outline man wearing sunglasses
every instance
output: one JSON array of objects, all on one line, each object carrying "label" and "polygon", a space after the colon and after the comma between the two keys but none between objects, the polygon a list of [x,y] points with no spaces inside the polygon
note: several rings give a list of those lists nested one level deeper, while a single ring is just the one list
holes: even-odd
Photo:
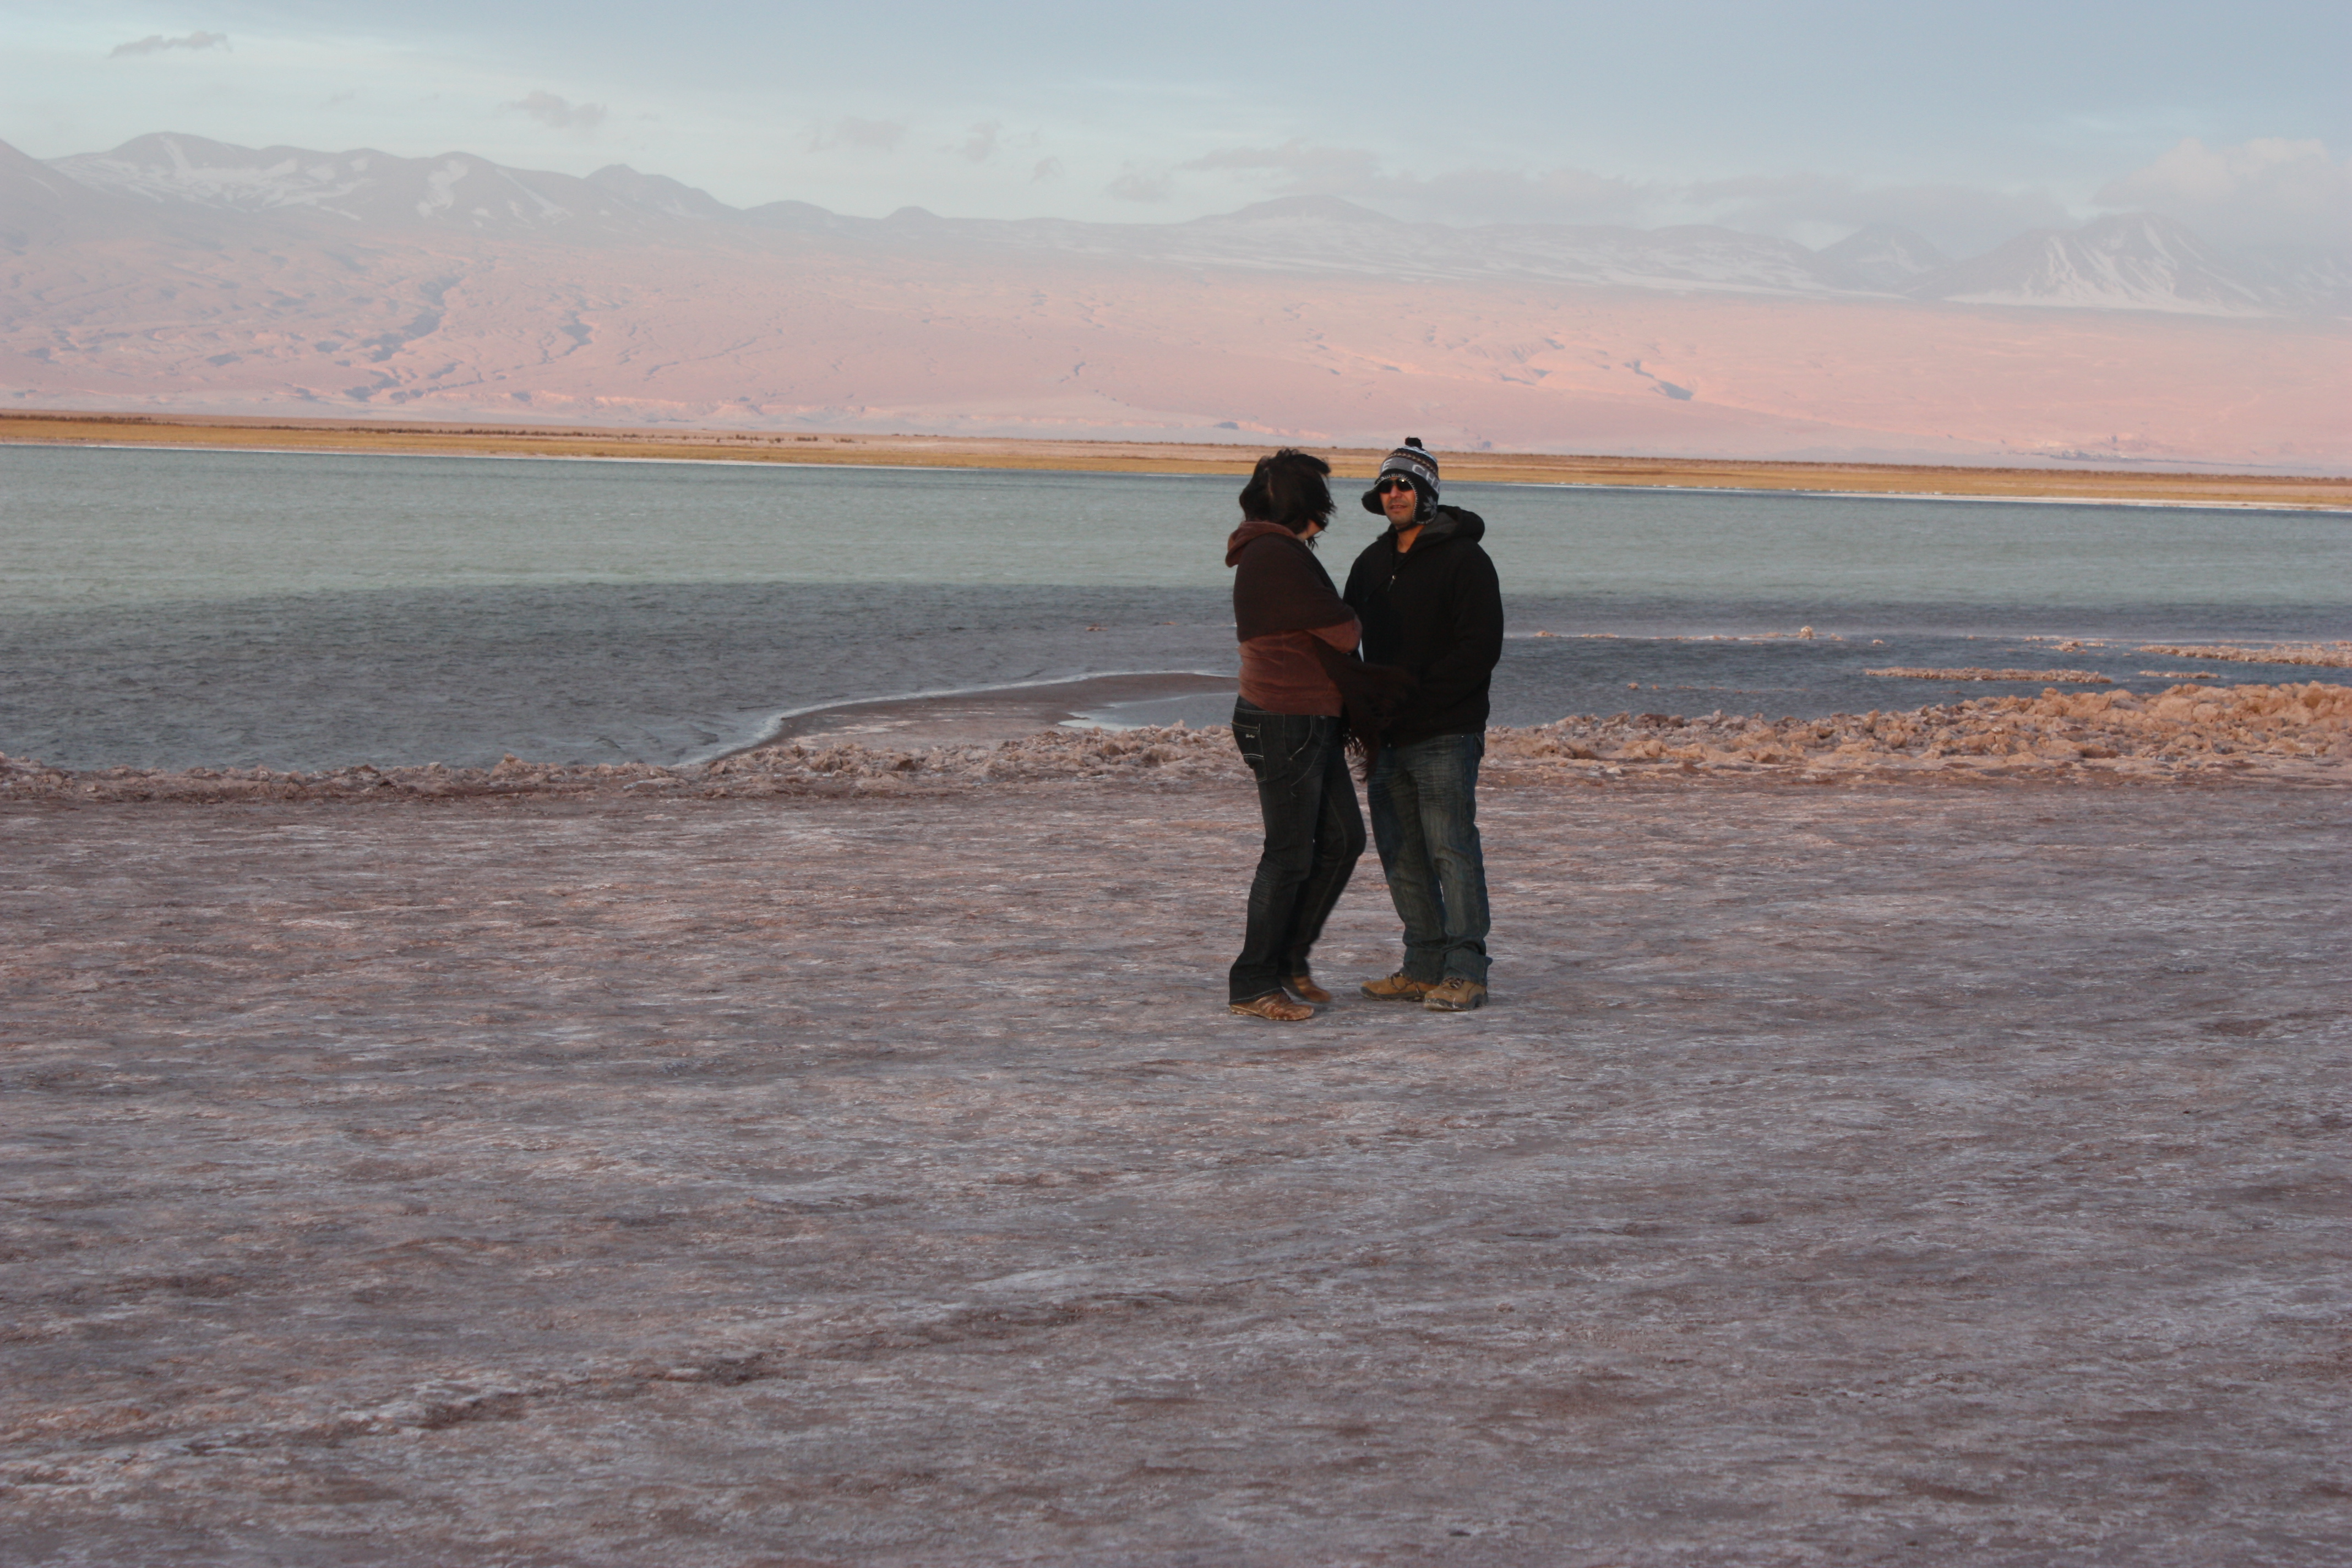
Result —
[{"label": "man wearing sunglasses", "polygon": [[1397,972],[1361,987],[1373,999],[1420,1003],[1430,1011],[1465,1012],[1484,1005],[1488,986],[1488,900],[1474,800],[1488,710],[1490,681],[1503,645],[1503,618],[1496,572],[1479,542],[1486,529],[1481,518],[1463,509],[1439,505],[1439,464],[1414,437],[1389,455],[1361,503],[1391,524],[1354,562],[1343,596],[1363,626],[1363,658],[1370,664],[1400,667],[1418,681],[1414,693],[1383,733],[1367,790],[1374,839],[1395,908],[1404,927],[1404,961]]}]

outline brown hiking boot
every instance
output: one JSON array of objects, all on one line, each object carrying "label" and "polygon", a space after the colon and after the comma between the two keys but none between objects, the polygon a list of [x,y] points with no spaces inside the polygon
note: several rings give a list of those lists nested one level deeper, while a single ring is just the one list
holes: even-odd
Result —
[{"label": "brown hiking boot", "polygon": [[1328,992],[1316,984],[1308,973],[1301,973],[1286,978],[1284,984],[1290,994],[1299,1001],[1319,1006],[1330,1004],[1333,998]]},{"label": "brown hiking boot", "polygon": [[1429,983],[1414,980],[1400,970],[1381,979],[1365,983],[1360,987],[1363,994],[1375,1000],[1420,1002],[1433,990]]},{"label": "brown hiking boot", "polygon": [[1486,1001],[1487,988],[1484,984],[1458,975],[1448,975],[1440,984],[1428,989],[1423,1004],[1426,1010],[1444,1012],[1465,1012],[1480,1008]]},{"label": "brown hiking boot", "polygon": [[1307,1020],[1315,1016],[1315,1009],[1302,1003],[1293,1001],[1278,989],[1252,999],[1229,1003],[1229,1011],[1233,1014],[1254,1016],[1272,1021],[1293,1022]]}]

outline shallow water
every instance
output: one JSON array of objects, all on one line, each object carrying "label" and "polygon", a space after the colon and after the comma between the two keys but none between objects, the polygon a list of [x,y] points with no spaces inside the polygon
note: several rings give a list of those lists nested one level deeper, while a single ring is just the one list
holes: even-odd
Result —
[{"label": "shallow water", "polygon": [[[67,763],[326,765],[349,762],[682,760],[742,744],[783,712],[831,702],[1125,671],[1231,672],[1235,663],[1220,545],[1234,519],[1234,479],[1204,478],[0,447],[0,751]],[[2335,514],[1459,485],[1447,497],[1485,515],[1514,632],[1495,684],[1497,722],[1538,722],[1581,710],[1818,712],[1941,701],[1952,688],[1864,675],[1881,665],[2094,669],[2144,688],[2181,661],[2134,652],[2138,643],[2347,636],[2352,626],[2352,519]],[[1378,528],[1348,485],[1324,554],[1336,577]],[[1209,697],[1138,717],[1215,721],[1222,703]],[[2215,666],[2231,679],[2308,679],[2309,669]],[[2116,646],[2058,653],[2027,637],[2102,638]],[[1678,641],[1790,633],[1804,625],[1813,641]]]}]

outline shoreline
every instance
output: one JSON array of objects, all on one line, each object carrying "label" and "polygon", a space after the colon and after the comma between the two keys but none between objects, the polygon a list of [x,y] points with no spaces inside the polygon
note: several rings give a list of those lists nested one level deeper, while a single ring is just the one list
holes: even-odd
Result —
[{"label": "shoreline", "polygon": [[[1737,782],[1843,786],[1902,783],[2164,784],[2263,783],[2342,789],[2352,778],[2352,685],[2313,682],[2179,687],[2147,697],[2117,688],[1979,699],[1822,720],[1625,712],[1486,731],[1486,777],[1496,788],[1549,790],[1654,781],[1684,785]],[[1170,787],[1247,779],[1225,727],[1051,728],[993,741],[1007,720],[1067,710],[1070,682],[938,703],[843,705],[841,725],[782,734],[698,763],[538,763],[510,755],[492,768],[361,764],[308,772],[252,768],[62,768],[0,754],[0,805],[264,802],[401,803],[491,797],[681,800],[880,794],[949,795],[1021,785]]]},{"label": "shoreline", "polygon": [[[783,464],[808,466],[1236,476],[1247,474],[1263,444],[1130,441],[494,425],[487,422],[388,422],[218,416],[162,416],[0,410],[0,444],[127,448]],[[1443,451],[1448,477],[1454,482],[1764,493],[2352,511],[2352,476],[1844,462],[1635,458],[1593,455]],[[1306,445],[1345,476],[1373,473],[1384,449]]]},{"label": "shoreline", "polygon": [[1219,696],[1229,705],[1239,678],[1196,671],[1129,671],[979,688],[830,701],[775,715],[756,739],[684,760],[679,766],[699,766],[797,742],[854,743],[874,749],[917,752],[955,745],[991,744],[1060,729],[1109,732],[1148,727],[1152,710],[1189,699]]}]

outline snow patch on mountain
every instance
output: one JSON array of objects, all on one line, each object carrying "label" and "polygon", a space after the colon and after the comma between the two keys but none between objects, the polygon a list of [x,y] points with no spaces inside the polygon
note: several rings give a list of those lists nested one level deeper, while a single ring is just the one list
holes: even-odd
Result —
[{"label": "snow patch on mountain", "polygon": [[1950,302],[2139,310],[2222,316],[2270,315],[2284,302],[2243,276],[2230,259],[2176,222],[2147,213],[2104,218],[2074,232],[2048,230],[2030,232],[1981,257],[1935,276],[1922,293]]},{"label": "snow patch on mountain", "polygon": [[578,232],[637,235],[683,219],[731,217],[734,210],[678,182],[612,166],[585,180],[549,172],[515,170],[462,152],[422,159],[395,157],[369,148],[329,154],[283,146],[250,149],[193,136],[162,133],[137,138],[110,152],[54,159],[48,166],[93,190],[153,204],[268,217],[312,217],[369,226],[412,227],[421,223],[485,233]]}]

